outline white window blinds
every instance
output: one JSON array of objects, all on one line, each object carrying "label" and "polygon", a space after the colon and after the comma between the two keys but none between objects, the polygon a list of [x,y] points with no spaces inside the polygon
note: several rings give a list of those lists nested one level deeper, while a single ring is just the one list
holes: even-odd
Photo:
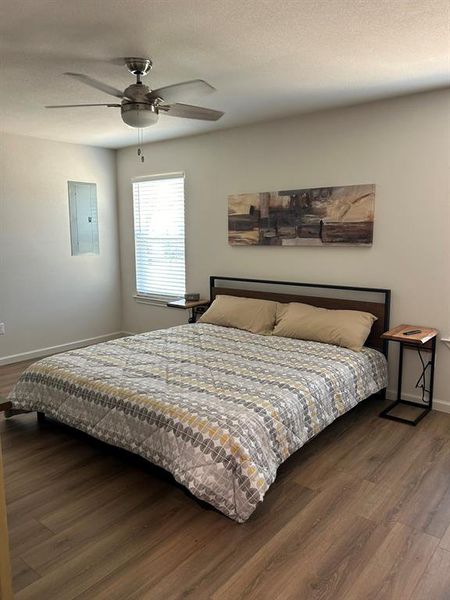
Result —
[{"label": "white window blinds", "polygon": [[185,239],[184,216],[184,176],[180,174],[154,177],[133,182],[134,222],[136,269],[136,288],[138,296],[147,296],[153,298],[179,297],[185,293]]}]

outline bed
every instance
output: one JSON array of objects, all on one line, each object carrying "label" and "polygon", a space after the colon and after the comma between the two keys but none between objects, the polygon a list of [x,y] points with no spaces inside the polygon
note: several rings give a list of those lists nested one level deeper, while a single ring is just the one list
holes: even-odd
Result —
[{"label": "bed", "polygon": [[[9,397],[14,408],[35,411],[87,433],[103,441],[135,453],[168,471],[194,494],[237,522],[246,522],[275,479],[279,465],[337,418],[363,400],[385,388],[387,383],[387,364],[380,332],[388,324],[389,290],[356,289],[384,296],[382,301],[370,303],[338,298],[308,296],[308,301],[317,305],[366,307],[378,316],[365,348],[359,352],[328,344],[255,334],[240,330],[202,323],[175,327],[122,338],[46,358],[31,365],[23,374]],[[253,290],[229,287],[230,281],[241,285],[243,280],[214,277],[211,281],[211,300],[219,293],[257,297],[271,295],[281,301],[292,301],[292,295],[259,290],[255,280],[245,280],[254,286]],[[326,290],[347,289],[339,286],[324,286]],[[294,284],[276,281],[277,286]]]}]

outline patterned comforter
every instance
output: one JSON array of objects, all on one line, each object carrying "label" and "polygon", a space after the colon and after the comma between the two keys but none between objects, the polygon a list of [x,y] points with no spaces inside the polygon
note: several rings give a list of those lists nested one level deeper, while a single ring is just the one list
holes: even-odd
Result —
[{"label": "patterned comforter", "polygon": [[257,335],[243,331],[206,324],[196,324],[170,328],[119,339],[49,357],[35,363],[24,372],[10,396],[14,407],[38,411],[111,444],[130,450],[169,471],[196,496],[210,503],[226,515],[239,522],[247,520],[274,480],[278,467],[284,460],[338,417],[387,384],[386,359],[376,350],[366,349],[359,353],[335,346],[271,336]]}]

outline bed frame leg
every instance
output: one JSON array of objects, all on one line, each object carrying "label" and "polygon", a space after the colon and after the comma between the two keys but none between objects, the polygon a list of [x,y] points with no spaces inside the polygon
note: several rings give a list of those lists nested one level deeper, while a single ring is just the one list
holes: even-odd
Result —
[{"label": "bed frame leg", "polygon": [[[6,419],[8,419],[17,415],[23,414],[27,414],[34,411],[32,411],[21,409],[17,409],[12,408],[4,410],[4,415]],[[42,422],[46,419],[45,414],[41,412],[37,412],[37,418],[38,422]]]},{"label": "bed frame leg", "polygon": [[10,418],[17,415],[24,414],[30,412],[30,411],[19,409],[18,409],[11,408],[4,411],[4,415],[6,419]]}]

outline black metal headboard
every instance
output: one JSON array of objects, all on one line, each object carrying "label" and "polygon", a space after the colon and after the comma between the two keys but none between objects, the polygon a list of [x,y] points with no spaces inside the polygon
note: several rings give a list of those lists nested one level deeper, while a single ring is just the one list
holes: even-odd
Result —
[{"label": "black metal headboard", "polygon": [[[212,302],[217,295],[231,295],[271,300],[279,302],[302,302],[323,308],[351,310],[359,310],[373,313],[377,318],[365,345],[383,352],[387,358],[388,346],[386,341],[381,338],[382,333],[389,330],[391,289],[381,288],[371,288],[355,286],[342,286],[338,285],[253,279],[222,276],[210,276],[210,301]],[[267,286],[287,286],[295,288],[309,288],[313,290],[333,290],[346,293],[355,292],[364,295],[377,295],[382,297],[381,301],[358,300],[351,298],[341,298],[328,295],[322,296],[315,296],[297,293],[291,289],[290,293],[242,287],[242,284],[255,284],[255,288]],[[237,287],[227,285],[234,282]],[[217,282],[224,282],[224,284],[217,285]]]}]

